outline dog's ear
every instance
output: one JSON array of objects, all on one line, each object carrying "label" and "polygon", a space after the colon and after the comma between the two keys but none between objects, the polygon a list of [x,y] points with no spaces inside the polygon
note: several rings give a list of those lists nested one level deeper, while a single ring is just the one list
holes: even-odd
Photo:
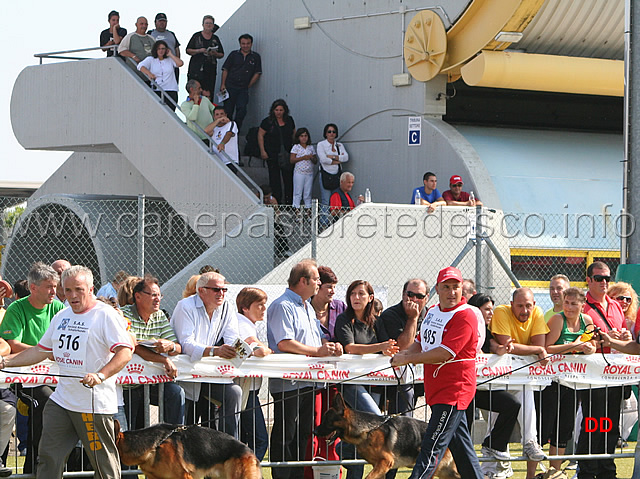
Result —
[{"label": "dog's ear", "polygon": [[337,414],[342,414],[346,408],[346,404],[341,393],[338,392],[335,397],[333,403],[333,408],[339,413]]},{"label": "dog's ear", "polygon": [[114,419],[114,428],[115,438],[117,439],[120,433],[121,427],[119,421],[116,419]]}]

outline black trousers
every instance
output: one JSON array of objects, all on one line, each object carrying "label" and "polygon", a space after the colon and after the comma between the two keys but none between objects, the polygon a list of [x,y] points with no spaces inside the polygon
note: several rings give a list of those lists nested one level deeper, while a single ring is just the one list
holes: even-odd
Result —
[{"label": "black trousers", "polygon": [[505,390],[477,390],[474,400],[467,410],[467,422],[470,428],[474,420],[474,412],[475,408],[479,408],[498,413],[498,416],[490,433],[483,441],[483,446],[491,448],[500,451],[505,452],[510,441],[510,437],[517,421],[518,415],[521,405],[519,400],[512,394]]},{"label": "black trousers", "polygon": [[54,390],[48,386],[39,386],[32,388],[22,388],[22,393],[32,399],[30,407],[28,422],[28,428],[27,451],[24,464],[24,474],[35,473],[38,454],[38,449],[42,433],[43,413],[44,408],[50,396]]},{"label": "black trousers", "polygon": [[[270,438],[269,460],[273,462],[304,460],[307,442],[312,430],[313,420],[313,404],[314,396],[312,388],[308,387],[279,393],[272,392],[271,395],[274,401],[274,423]],[[304,477],[304,467],[273,467],[272,472],[273,479],[297,479]]]},{"label": "black trousers", "polygon": [[[576,454],[603,453],[614,453],[620,433],[619,424],[621,402],[623,394],[623,387],[614,387],[582,390],[578,392],[582,405],[583,418]],[[595,460],[578,460],[579,466],[578,479],[616,479],[616,467],[614,459],[597,459]],[[595,432],[586,432],[585,425],[587,418],[595,418],[598,424]],[[611,430],[607,432],[600,432],[600,418],[608,418],[611,422]]]}]

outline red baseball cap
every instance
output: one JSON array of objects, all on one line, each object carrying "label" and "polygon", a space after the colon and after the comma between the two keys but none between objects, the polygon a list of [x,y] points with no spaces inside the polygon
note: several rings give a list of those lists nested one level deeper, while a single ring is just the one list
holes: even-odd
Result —
[{"label": "red baseball cap", "polygon": [[458,280],[456,281],[462,282],[463,280],[460,270],[454,267],[448,267],[441,270],[438,274],[437,283],[441,283],[448,280],[453,279]]},{"label": "red baseball cap", "polygon": [[457,175],[454,175],[450,177],[450,179],[449,184],[451,185],[455,184],[460,183],[464,184],[462,179],[461,176]]}]

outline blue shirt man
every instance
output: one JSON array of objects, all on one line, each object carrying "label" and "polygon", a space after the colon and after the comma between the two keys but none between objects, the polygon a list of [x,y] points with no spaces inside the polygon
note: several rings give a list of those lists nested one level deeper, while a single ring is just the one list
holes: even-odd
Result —
[{"label": "blue shirt man", "polygon": [[[275,354],[286,353],[317,357],[328,356],[341,356],[343,347],[338,343],[322,341],[320,323],[316,318],[314,309],[308,300],[317,293],[320,285],[320,277],[316,263],[312,260],[303,260],[292,267],[288,281],[289,286],[285,293],[271,304],[267,311],[267,334],[269,346]],[[304,382],[294,382],[282,379],[269,378],[270,393],[274,401],[274,424],[271,435],[270,448],[270,461],[301,460],[305,457],[307,441],[312,429],[313,409],[316,392],[312,390],[313,384]],[[294,468],[274,468],[272,472],[273,479],[290,479],[304,476],[304,471],[302,467]]]},{"label": "blue shirt man", "polygon": [[432,172],[426,172],[423,176],[423,180],[424,186],[416,188],[413,190],[410,204],[415,204],[416,192],[420,193],[421,200],[420,204],[428,206],[429,212],[433,212],[436,206],[444,206],[446,203],[437,187],[437,176]]}]

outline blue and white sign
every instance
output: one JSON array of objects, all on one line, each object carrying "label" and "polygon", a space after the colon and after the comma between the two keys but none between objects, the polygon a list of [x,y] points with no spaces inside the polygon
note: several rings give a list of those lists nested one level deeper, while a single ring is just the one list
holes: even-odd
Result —
[{"label": "blue and white sign", "polygon": [[417,116],[418,117],[408,117],[408,146],[421,146],[421,131],[422,121],[421,117]]}]

